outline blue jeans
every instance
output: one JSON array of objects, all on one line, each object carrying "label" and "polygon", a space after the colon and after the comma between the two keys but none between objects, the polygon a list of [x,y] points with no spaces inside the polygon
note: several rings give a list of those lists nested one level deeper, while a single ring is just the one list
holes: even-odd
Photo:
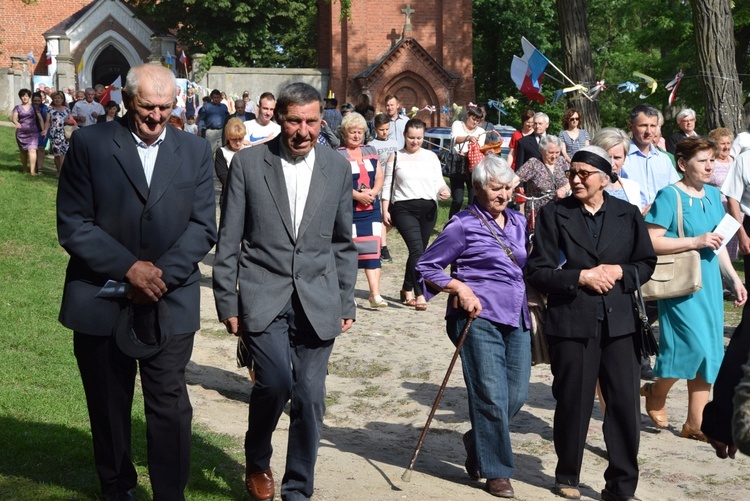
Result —
[{"label": "blue jeans", "polygon": [[[509,432],[509,420],[521,409],[528,395],[531,361],[530,334],[519,318],[519,327],[512,327],[487,320],[480,317],[473,320],[461,352],[462,366],[468,394],[470,417],[473,430],[469,440],[474,443],[477,462],[484,478],[512,478],[514,469],[514,461]],[[452,315],[447,321],[447,332],[453,343],[457,343],[467,319]]]}]

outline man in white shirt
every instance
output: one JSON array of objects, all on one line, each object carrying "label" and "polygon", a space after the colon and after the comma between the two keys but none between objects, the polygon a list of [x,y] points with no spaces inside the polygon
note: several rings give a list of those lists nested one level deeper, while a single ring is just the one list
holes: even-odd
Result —
[{"label": "man in white shirt", "polygon": [[401,109],[401,105],[398,98],[394,95],[389,95],[385,96],[386,112],[390,120],[390,129],[388,138],[393,139],[397,142],[399,149],[404,148],[404,131],[407,120],[408,121],[407,117],[400,114]]},{"label": "man in white shirt", "polygon": [[350,163],[327,146],[316,144],[321,124],[322,100],[317,90],[305,83],[292,83],[279,96],[276,118],[281,128],[280,136],[256,147],[243,149],[234,156],[225,189],[219,241],[213,272],[214,294],[219,317],[229,332],[242,337],[248,347],[255,368],[256,380],[250,397],[248,430],[245,437],[246,489],[254,499],[274,499],[274,481],[270,466],[272,451],[272,435],[287,402],[291,400],[286,467],[281,486],[281,499],[309,499],[313,493],[313,480],[325,405],[325,385],[326,371],[335,337],[350,329],[356,314],[354,291],[357,274],[357,250],[352,239],[352,176]]},{"label": "man in white shirt", "polygon": [[750,132],[746,131],[738,134],[734,140],[731,147],[730,155],[733,159],[737,159],[740,154],[747,150],[750,150]]},{"label": "man in white shirt", "polygon": [[281,130],[279,124],[272,121],[274,114],[276,103],[274,95],[270,92],[264,92],[260,97],[258,107],[258,114],[254,120],[249,120],[244,122],[247,132],[245,137],[246,145],[253,146],[264,143],[277,136]]},{"label": "man in white shirt", "polygon": [[[750,159],[750,150],[745,150],[736,158],[732,167],[721,188],[721,192],[727,197],[727,212],[742,224],[737,234],[740,252],[743,256],[746,282],[750,279]],[[745,217],[743,222],[743,213]]]},{"label": "man in white shirt", "polygon": [[94,100],[96,93],[93,88],[86,88],[84,92],[85,99],[78,101],[76,101],[73,107],[72,112],[73,117],[76,121],[79,127],[86,127],[97,123],[97,117],[106,113],[102,105]]}]

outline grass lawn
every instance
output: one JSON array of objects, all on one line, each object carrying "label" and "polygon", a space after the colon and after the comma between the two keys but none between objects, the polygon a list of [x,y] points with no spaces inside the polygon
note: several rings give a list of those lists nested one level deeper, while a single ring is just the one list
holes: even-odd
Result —
[{"label": "grass lawn", "polygon": [[[72,333],[60,325],[57,321],[67,255],[57,244],[55,222],[55,200],[57,183],[51,158],[47,160],[44,176],[35,178],[22,174],[13,129],[0,126],[0,284],[0,424],[0,500],[52,500],[97,499],[100,491],[95,471],[85,400],[72,348]],[[234,438],[213,434],[194,425],[191,475],[187,493],[188,499],[212,500],[237,499],[244,497],[242,444]],[[133,415],[134,456],[140,479],[137,499],[151,499],[146,465],[145,432],[141,395],[137,394]]]}]

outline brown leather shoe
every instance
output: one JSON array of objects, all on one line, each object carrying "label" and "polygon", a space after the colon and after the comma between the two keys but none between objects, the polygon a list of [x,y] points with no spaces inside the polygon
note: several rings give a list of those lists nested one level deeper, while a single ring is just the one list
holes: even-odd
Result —
[{"label": "brown leather shoe", "polygon": [[645,397],[645,406],[647,414],[657,427],[661,428],[665,428],[669,426],[667,415],[666,405],[664,405],[660,408],[656,408],[653,402],[654,399],[653,394],[653,387],[654,383],[647,383],[640,389],[640,395]]},{"label": "brown leather shoe", "polygon": [[275,492],[274,487],[274,482],[271,470],[270,468],[264,471],[258,471],[252,472],[248,469],[246,472],[246,477],[245,484],[247,491],[254,501],[272,501]]},{"label": "brown leather shoe", "polygon": [[687,438],[697,440],[703,442],[708,442],[707,437],[703,434],[701,430],[697,430],[692,428],[686,422],[683,426],[679,436],[683,438]]},{"label": "brown leather shoe", "polygon": [[506,498],[514,498],[514,491],[511,484],[510,480],[507,478],[495,478],[493,479],[488,479],[486,485],[487,491],[492,495],[497,497]]},{"label": "brown leather shoe", "polygon": [[573,486],[566,484],[556,482],[553,490],[554,494],[555,494],[566,499],[572,499],[576,500],[581,499],[580,491],[577,486]]}]

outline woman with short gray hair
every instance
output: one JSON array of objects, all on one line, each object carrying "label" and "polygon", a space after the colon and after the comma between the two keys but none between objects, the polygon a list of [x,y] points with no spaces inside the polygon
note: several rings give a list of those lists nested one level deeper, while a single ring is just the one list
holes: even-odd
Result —
[{"label": "woman with short gray hair", "polygon": [[[509,431],[509,421],[522,407],[527,397],[531,367],[530,320],[522,268],[526,262],[526,221],[523,215],[507,207],[519,180],[504,159],[490,154],[477,164],[472,173],[472,182],[475,193],[474,201],[464,210],[454,215],[434,242],[419,259],[416,268],[426,299],[430,298],[442,291],[449,293],[446,319],[448,336],[455,345],[469,318],[473,319],[460,353],[467,390],[472,428],[462,437],[468,456],[464,464],[471,479],[487,478],[486,490],[494,496],[510,498],[515,494],[510,481],[514,473],[514,460]],[[450,266],[450,275],[444,272]]]},{"label": "woman with short gray hair", "polygon": [[695,111],[689,108],[685,108],[678,113],[676,117],[676,121],[680,130],[679,130],[669,137],[666,143],[666,148],[668,152],[674,155],[676,146],[677,143],[688,138],[697,138],[702,137],[695,132],[696,122],[696,115]]},{"label": "woman with short gray hair", "polygon": [[[532,157],[515,172],[524,184],[525,195],[531,197],[539,197],[549,192],[555,192],[553,197],[535,203],[535,208],[539,209],[554,199],[564,198],[570,190],[570,185],[565,175],[570,166],[561,154],[561,141],[558,137],[550,135],[541,136],[539,144],[542,160]],[[525,204],[525,213],[528,218],[530,210],[530,204]]]},{"label": "woman with short gray hair", "polygon": [[626,201],[637,206],[641,211],[642,209],[639,184],[631,179],[626,179],[619,176],[620,171],[625,161],[630,148],[631,140],[629,136],[622,130],[614,127],[608,127],[599,130],[592,139],[591,144],[599,147],[606,151],[611,159],[612,165],[611,183],[606,187],[606,191],[611,195]]}]

